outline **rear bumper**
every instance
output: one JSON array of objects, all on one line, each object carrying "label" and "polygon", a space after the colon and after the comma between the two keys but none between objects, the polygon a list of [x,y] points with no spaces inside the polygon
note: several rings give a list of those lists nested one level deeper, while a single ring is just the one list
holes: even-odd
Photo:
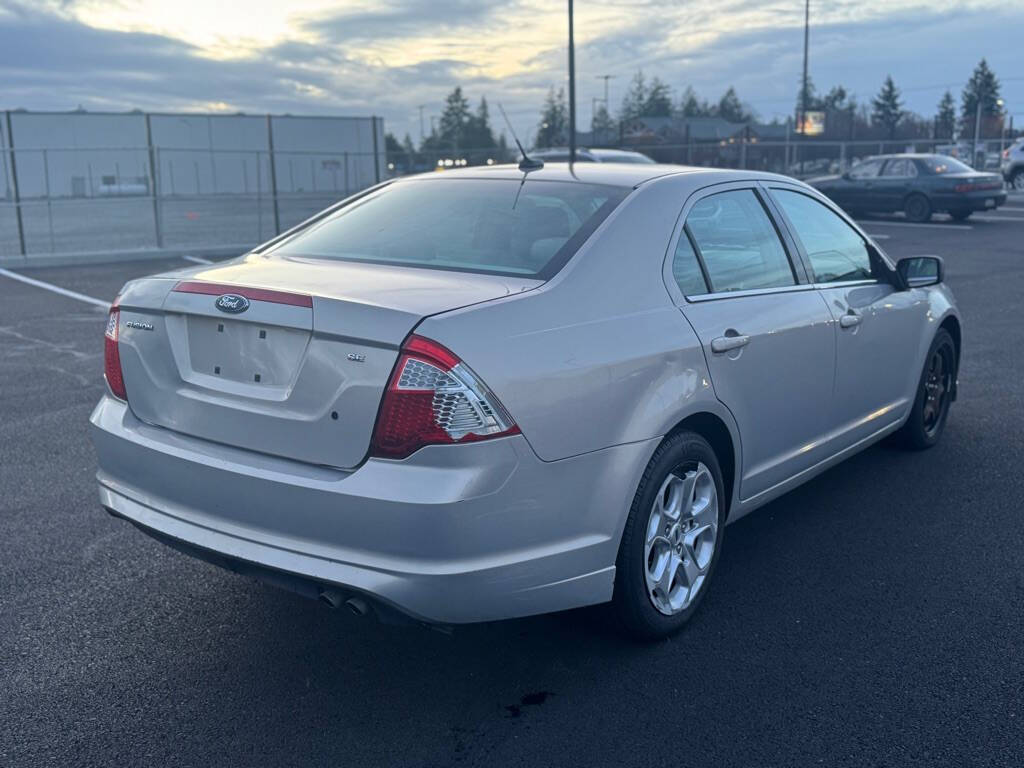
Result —
[{"label": "rear bumper", "polygon": [[610,600],[618,542],[634,490],[656,440],[619,446],[556,462],[540,462],[522,436],[465,445],[428,447],[401,462],[370,459],[355,471],[340,471],[272,457],[192,438],[138,421],[125,404],[105,396],[91,415],[91,433],[99,459],[98,481],[101,505],[156,537],[217,563],[244,572],[264,571],[343,592],[366,595],[418,620],[436,623],[459,623],[500,619],[558,610]]},{"label": "rear bumper", "polygon": [[944,211],[975,211],[992,210],[1005,204],[1007,197],[1006,190],[984,190],[970,193],[937,195],[933,197],[933,208]]}]

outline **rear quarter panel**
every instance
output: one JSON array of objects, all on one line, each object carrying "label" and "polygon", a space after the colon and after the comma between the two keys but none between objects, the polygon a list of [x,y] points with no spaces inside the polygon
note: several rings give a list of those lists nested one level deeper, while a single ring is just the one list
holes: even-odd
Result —
[{"label": "rear quarter panel", "polygon": [[665,434],[686,415],[704,410],[716,413],[735,431],[725,409],[714,397],[701,345],[688,323],[672,302],[663,281],[662,268],[675,222],[693,185],[682,175],[655,180],[633,192],[594,234],[564,269],[543,287],[529,293],[427,318],[417,331],[448,346],[484,379],[516,420],[534,451],[542,460],[553,461],[615,445],[639,441]]}]

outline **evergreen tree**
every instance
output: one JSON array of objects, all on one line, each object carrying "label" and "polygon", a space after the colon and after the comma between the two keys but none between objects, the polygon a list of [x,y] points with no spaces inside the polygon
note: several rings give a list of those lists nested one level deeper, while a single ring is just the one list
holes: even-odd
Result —
[{"label": "evergreen tree", "polygon": [[897,126],[904,115],[900,94],[891,77],[888,74],[878,95],[872,101],[872,123],[883,127],[887,133],[889,139],[894,139]]},{"label": "evergreen tree", "polygon": [[631,81],[621,105],[619,117],[622,121],[630,120],[642,115],[646,106],[648,91],[645,79],[642,70],[638,70]]},{"label": "evergreen tree", "polygon": [[468,146],[466,140],[466,133],[472,118],[467,99],[463,95],[461,86],[456,86],[446,99],[445,106],[439,121],[438,138],[438,143],[440,147],[455,149]]},{"label": "evergreen tree", "polygon": [[677,112],[681,117],[704,117],[709,115],[710,109],[707,103],[700,101],[692,86],[687,86],[680,99],[679,106]]},{"label": "evergreen tree", "polygon": [[970,133],[973,139],[976,119],[976,111],[980,99],[982,116],[995,116],[999,114],[1000,109],[997,102],[1000,96],[1000,83],[988,65],[986,59],[982,58],[962,92],[961,99],[961,118],[965,131]]},{"label": "evergreen tree", "polygon": [[935,132],[935,138],[953,139],[956,125],[956,112],[954,98],[948,89],[944,94],[938,105],[934,128]]},{"label": "evergreen tree", "polygon": [[546,98],[542,111],[535,142],[536,148],[543,148],[566,145],[568,141],[568,112],[564,88],[560,88],[556,93],[552,85]]},{"label": "evergreen tree", "polygon": [[847,101],[848,94],[845,88],[840,85],[832,87],[826,95],[822,97],[816,106],[820,106],[825,111],[841,110],[848,109],[851,103]]},{"label": "evergreen tree", "polygon": [[389,155],[402,152],[402,146],[391,132],[385,132],[385,152]]},{"label": "evergreen tree", "polygon": [[640,116],[657,117],[670,117],[672,112],[671,91],[667,84],[655,77],[650,83],[643,95],[643,99]]},{"label": "evergreen tree", "polygon": [[596,144],[608,144],[613,142],[617,138],[616,133],[616,127],[609,114],[606,106],[602,103],[597,108],[592,118],[591,128],[593,139]]},{"label": "evergreen tree", "polygon": [[[820,101],[817,96],[813,81],[809,75],[806,82],[806,109],[809,111],[818,109],[820,106]],[[798,91],[796,105],[796,116],[798,119],[805,107],[803,96],[805,89],[802,81]]]},{"label": "evergreen tree", "polygon": [[717,106],[716,112],[718,116],[731,122],[747,122],[752,119],[752,115],[748,112],[740,101],[734,88],[731,85],[720,100]]},{"label": "evergreen tree", "polygon": [[468,146],[474,149],[491,149],[495,147],[496,143],[489,119],[489,108],[485,97],[481,97],[476,113],[470,117],[468,125],[467,136],[469,142]]}]

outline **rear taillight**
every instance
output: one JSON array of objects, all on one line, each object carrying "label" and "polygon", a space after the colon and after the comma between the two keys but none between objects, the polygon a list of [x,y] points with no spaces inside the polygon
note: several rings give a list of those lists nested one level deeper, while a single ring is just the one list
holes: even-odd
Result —
[{"label": "rear taillight", "polygon": [[477,441],[519,433],[519,428],[494,395],[458,357],[438,343],[426,338],[412,335],[404,343],[381,404],[370,450],[372,456],[396,459],[405,458],[423,446],[434,444],[453,444]]},{"label": "rear taillight", "polygon": [[122,372],[118,346],[119,324],[119,309],[115,306],[111,308],[105,333],[104,360],[104,373],[110,391],[121,400],[127,399]]}]

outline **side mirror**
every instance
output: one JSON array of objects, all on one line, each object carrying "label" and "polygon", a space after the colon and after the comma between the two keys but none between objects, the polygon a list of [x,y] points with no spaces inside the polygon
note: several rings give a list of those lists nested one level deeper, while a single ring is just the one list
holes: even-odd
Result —
[{"label": "side mirror", "polygon": [[937,256],[917,256],[915,257],[906,257],[899,260],[896,265],[897,272],[905,289],[935,285],[944,282],[944,267],[942,259]]}]

